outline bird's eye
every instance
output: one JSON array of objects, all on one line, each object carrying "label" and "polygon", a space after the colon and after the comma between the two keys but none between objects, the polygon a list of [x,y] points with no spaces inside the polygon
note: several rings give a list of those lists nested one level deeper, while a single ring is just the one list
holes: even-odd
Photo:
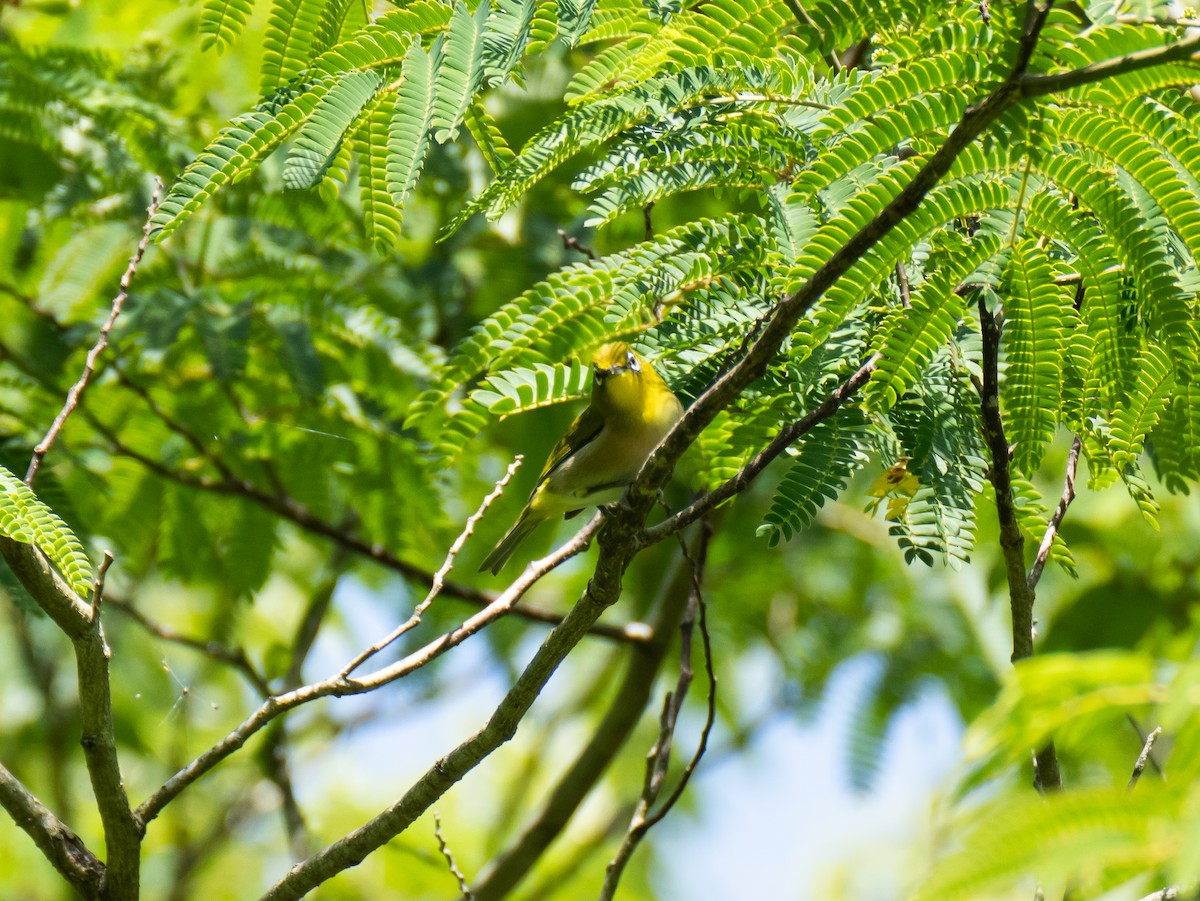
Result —
[{"label": "bird's eye", "polygon": [[640,372],[640,364],[637,356],[631,351],[627,353],[626,364],[629,370],[635,373]]},{"label": "bird's eye", "polygon": [[597,384],[602,383],[608,375],[608,371],[597,367],[594,370],[594,379]]}]

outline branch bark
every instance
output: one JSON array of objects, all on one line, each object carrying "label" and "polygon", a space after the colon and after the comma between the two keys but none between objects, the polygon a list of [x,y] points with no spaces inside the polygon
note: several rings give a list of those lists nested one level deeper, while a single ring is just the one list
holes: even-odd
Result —
[{"label": "branch bark", "polygon": [[0,804],[18,827],[27,833],[50,863],[79,894],[88,899],[99,898],[105,870],[103,865],[77,835],[34,797],[8,769],[0,764]]},{"label": "branch bark", "polygon": [[[982,341],[981,417],[983,433],[990,457],[989,479],[994,490],[1000,534],[999,538],[1009,592],[1013,648],[1011,660],[1015,662],[1033,656],[1033,609],[1036,597],[1033,583],[1026,574],[1024,560],[1024,540],[1017,521],[1009,463],[1009,450],[1000,409],[998,357],[1002,317],[989,311],[982,295],[978,303]],[[1041,792],[1061,788],[1061,777],[1053,741],[1035,752],[1035,784]]]},{"label": "branch bark", "polygon": [[72,642],[76,661],[84,757],[104,832],[107,864],[100,895],[106,901],[136,901],[138,894],[142,828],[131,812],[122,779],[114,736],[108,663],[109,651],[100,622],[99,611],[75,594],[37,548],[0,537],[0,553],[31,596]]},{"label": "branch bark", "polygon": [[611,704],[589,741],[554,786],[541,810],[512,845],[495,858],[481,874],[474,889],[476,901],[498,901],[509,893],[528,873],[562,831],[629,738],[649,703],[654,685],[672,642],[673,632],[686,608],[691,586],[691,574],[681,558],[672,566],[665,579],[650,633],[652,638],[643,645],[631,649],[628,666]]},{"label": "branch bark", "polygon": [[[137,808],[136,815],[143,826],[159,815],[164,807],[195,781],[242,747],[247,740],[285,712],[324,697],[340,697],[372,691],[408,675],[436,659],[512,609],[529,588],[559,564],[588,548],[601,520],[598,513],[576,536],[552,554],[528,565],[514,583],[497,597],[493,604],[466,620],[456,628],[394,663],[361,677],[352,679],[340,674],[267,699],[253,714],[223,739],[202,753],[169,779]],[[585,631],[590,631],[594,618]]]}]

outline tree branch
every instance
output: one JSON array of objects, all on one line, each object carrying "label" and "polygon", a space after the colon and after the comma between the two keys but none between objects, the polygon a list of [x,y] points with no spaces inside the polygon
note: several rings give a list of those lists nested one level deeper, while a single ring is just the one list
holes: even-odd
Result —
[{"label": "tree branch", "polygon": [[[701,582],[711,530],[706,519],[702,527],[696,555],[692,556],[681,541],[682,552],[689,564],[691,583],[686,611],[681,624],[680,671],[675,690],[665,697],[658,740],[647,757],[644,786],[626,833],[616,854],[606,869],[605,877],[599,897],[601,901],[612,901],[626,866],[649,830],[666,816],[681,796],[706,749],[716,714],[716,679],[712,665],[711,646],[707,628]],[[697,619],[699,620],[709,684],[706,719],[696,751],[684,770],[676,787],[657,811],[651,811],[666,780],[678,717],[693,679],[692,658],[692,638]]]},{"label": "tree branch", "polygon": [[1130,778],[1127,784],[1127,792],[1132,791],[1138,782],[1151,756],[1155,743],[1162,733],[1162,729],[1159,725],[1147,735],[1140,753],[1137,759]]},{"label": "tree branch", "polygon": [[1063,492],[1047,527],[1028,575],[1027,581],[1030,591],[1035,590],[1050,554],[1054,539],[1069,507],[1075,497],[1074,487],[1079,456],[1081,448],[1081,438],[1075,434],[1068,456]]},{"label": "tree branch", "polygon": [[0,553],[31,596],[70,639],[75,652],[82,732],[81,743],[105,837],[107,867],[102,890],[106,901],[135,901],[138,896],[141,829],[131,813],[120,770],[114,736],[108,663],[109,652],[100,623],[99,612],[75,593],[37,548],[0,537]]},{"label": "tree branch", "polygon": [[479,876],[474,889],[476,901],[497,901],[506,896],[528,873],[562,831],[628,740],[648,704],[657,678],[672,642],[674,630],[685,612],[690,592],[691,575],[682,558],[678,558],[664,577],[648,643],[631,649],[627,669],[603,718],[586,744],[550,792],[540,812],[524,829],[518,839],[490,863]]},{"label": "tree branch", "polygon": [[157,209],[162,182],[155,178],[155,188],[147,210],[141,238],[119,283],[119,291],[112,301],[109,316],[101,327],[98,339],[87,355],[83,372],[68,392],[65,402],[43,439],[35,446],[24,481],[31,487],[44,458],[57,438],[70,414],[75,410],[94,372],[99,357],[108,345],[108,336],[123,308],[132,279],[149,243],[153,217]]},{"label": "tree branch", "polygon": [[1060,92],[1165,63],[1189,60],[1200,51],[1200,35],[1176,43],[1154,48],[1148,48],[1120,56],[1096,62],[1071,71],[1051,74],[1025,74],[1018,80],[1018,88],[1022,98],[1030,98]]},{"label": "tree branch", "polygon": [[340,675],[346,678],[366,661],[386,648],[420,623],[423,615],[442,591],[446,577],[450,571],[459,552],[490,505],[499,498],[523,461],[523,455],[517,455],[504,474],[496,483],[492,492],[485,497],[476,511],[467,520],[461,533],[451,545],[442,565],[431,579],[431,586],[426,596],[417,606],[410,617],[383,639],[363,651],[344,667]]},{"label": "tree branch", "polygon": [[223,760],[241,748],[247,740],[285,712],[324,697],[339,697],[369,692],[406,676],[436,659],[512,609],[529,589],[547,573],[588,547],[601,521],[598,513],[578,534],[552,554],[528,565],[518,578],[487,607],[448,632],[398,661],[362,677],[350,679],[338,674],[327,679],[271,697],[226,737],[202,753],[173,776],[139,806],[135,814],[144,826],[154,819],[171,800]]},{"label": "tree branch", "polygon": [[[160,477],[177,484],[203,491],[246,498],[310,533],[330,540],[340,547],[366,558],[420,584],[432,584],[433,573],[397,557],[380,544],[369,542],[348,532],[344,528],[319,518],[304,505],[289,496],[269,493],[230,471],[223,479],[209,479],[178,472],[128,446],[103,424],[91,418],[91,423],[106,440],[114,452],[134,460]],[[448,580],[443,583],[442,594],[484,609],[494,603],[498,597],[482,589]],[[597,622],[590,634],[620,642],[638,642],[644,640],[645,624],[631,623],[622,627]],[[510,609],[512,616],[552,626],[562,621],[561,614],[525,605]]]},{"label": "tree branch", "polygon": [[[1001,314],[988,312],[985,299],[981,296],[978,302],[982,342],[981,422],[991,461],[988,475],[994,490],[1000,533],[999,541],[1004,562],[1009,593],[1013,648],[1011,659],[1014,663],[1033,655],[1033,610],[1035,599],[1034,582],[1030,582],[1024,567],[1024,539],[1017,522],[1009,464],[1009,450],[1004,431],[999,402],[998,373],[998,356],[1001,328]],[[1058,789],[1061,785],[1061,777],[1053,741],[1035,752],[1035,785],[1042,791]]]},{"label": "tree branch", "polygon": [[658,524],[643,531],[643,540],[648,544],[655,543],[687,526],[727,500],[746,490],[763,469],[797,440],[821,422],[833,416],[869,379],[880,358],[877,353],[823,401],[803,417],[785,428],[764,448],[752,458],[732,477],[724,483]]},{"label": "tree branch", "polygon": [[1000,315],[989,312],[982,296],[978,302],[982,336],[982,361],[981,418],[983,431],[991,462],[988,475],[994,489],[1000,532],[1000,542],[1009,588],[1012,628],[1012,662],[1029,657],[1033,654],[1032,614],[1035,596],[1026,576],[1023,552],[1024,540],[1017,521],[1009,464],[1009,451],[1000,411],[998,381],[998,353],[1000,337]]},{"label": "tree branch", "polygon": [[294,867],[262,896],[262,901],[294,901],[342,871],[357,864],[410,825],[460,779],[515,734],[518,725],[566,655],[584,638],[590,625],[619,598],[621,576],[633,553],[628,544],[622,554],[601,554],[596,572],[580,600],[547,638],[481,730],[436,762],[399,800],[370,821]]},{"label": "tree branch", "polygon": [[104,866],[74,832],[38,801],[8,769],[0,764],[0,804],[18,827],[27,833],[45,857],[76,891],[85,898],[98,898],[105,871]]}]

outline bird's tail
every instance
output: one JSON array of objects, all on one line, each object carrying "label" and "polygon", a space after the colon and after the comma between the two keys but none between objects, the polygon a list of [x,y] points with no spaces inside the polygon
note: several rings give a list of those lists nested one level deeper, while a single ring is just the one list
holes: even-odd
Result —
[{"label": "bird's tail", "polygon": [[530,518],[528,508],[487,556],[479,568],[480,572],[490,572],[494,575],[498,574],[517,547],[541,521],[541,519]]}]

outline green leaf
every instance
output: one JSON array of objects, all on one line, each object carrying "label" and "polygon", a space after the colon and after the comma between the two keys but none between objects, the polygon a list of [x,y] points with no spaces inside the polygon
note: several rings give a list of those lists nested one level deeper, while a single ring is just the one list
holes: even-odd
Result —
[{"label": "green leaf", "polygon": [[1166,406],[1170,390],[1174,384],[1174,375],[1169,357],[1161,347],[1151,343],[1142,353],[1137,361],[1135,369],[1136,374],[1133,389],[1124,403],[1115,408],[1110,423],[1109,442],[1114,464],[1121,467],[1134,463],[1142,450],[1145,437],[1155,425]]},{"label": "green leaf", "polygon": [[325,0],[274,0],[263,38],[263,56],[260,92],[265,96],[291,81],[307,66],[312,57],[312,39],[319,29]]},{"label": "green leaf", "polygon": [[1063,375],[1062,350],[1067,329],[1067,312],[1071,307],[1070,294],[1054,282],[1056,271],[1046,253],[1030,238],[1014,247],[1009,260],[1009,293],[1004,303],[1005,322],[1003,340],[1009,363],[1001,396],[1006,419],[1006,437],[1014,445],[1013,464],[1017,472],[1028,475],[1036,471],[1055,429],[1061,396]]},{"label": "green leaf", "polygon": [[202,49],[207,50],[215,48],[219,52],[227,48],[242,32],[252,12],[254,0],[204,0],[199,25]]},{"label": "green leaf", "polygon": [[806,528],[827,500],[835,500],[846,488],[850,477],[866,463],[865,417],[858,410],[846,410],[820,424],[801,439],[791,452],[793,462],[778,487],[770,509],[756,534],[768,537],[768,545],[774,547]]},{"label": "green leaf", "polygon": [[397,209],[402,209],[408,197],[414,188],[424,163],[429,144],[429,134],[434,112],[434,77],[441,51],[440,37],[427,53],[419,44],[414,44],[405,57],[401,73],[401,83],[397,91],[388,133],[388,158],[386,168],[387,185]]},{"label": "green leaf", "polygon": [[37,548],[48,558],[80,597],[89,598],[92,590],[92,568],[82,545],[67,525],[18,478],[4,467],[0,467],[0,535]]},{"label": "green leaf", "polygon": [[471,104],[483,80],[482,56],[489,6],[488,2],[480,2],[473,15],[462,0],[456,0],[449,32],[445,40],[443,55],[438,64],[434,93],[435,100],[432,121],[436,139],[440,143],[455,139],[466,111]]},{"label": "green leaf", "polygon": [[313,187],[321,181],[342,148],[345,138],[382,85],[382,75],[376,71],[361,71],[351,73],[337,81],[322,98],[311,116],[301,129],[284,165],[283,178],[285,186],[291,189],[304,189]]}]

